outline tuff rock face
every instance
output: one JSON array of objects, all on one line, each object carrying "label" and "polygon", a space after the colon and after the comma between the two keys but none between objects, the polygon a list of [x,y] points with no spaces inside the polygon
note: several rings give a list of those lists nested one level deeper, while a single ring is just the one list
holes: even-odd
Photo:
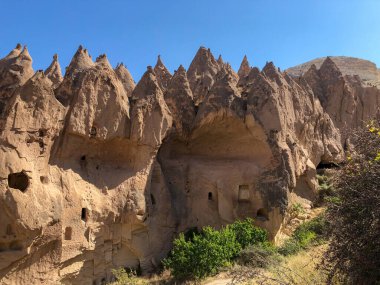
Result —
[{"label": "tuff rock face", "polygon": [[94,61],[83,47],[79,48],[62,78],[57,56],[46,71],[33,72],[31,58],[26,49],[18,46],[0,62],[0,100],[2,108],[0,127],[0,284],[101,284],[112,279],[111,269],[119,267],[140,267],[144,274],[154,270],[170,249],[173,238],[181,231],[207,225],[218,227],[232,222],[238,218],[251,217],[261,226],[267,229],[274,241],[278,239],[288,219],[288,209],[294,203],[312,204],[316,193],[316,167],[320,164],[343,161],[343,146],[347,135],[343,129],[361,126],[362,120],[377,114],[379,89],[367,85],[357,76],[345,76],[328,57],[318,70],[314,65],[302,76],[295,79],[269,62],[262,70],[251,68],[245,58],[238,74],[220,57],[216,62],[210,50],[200,48],[187,72],[182,65],[171,75],[159,58],[155,68],[149,67],[136,86],[128,70],[121,63],[114,70],[104,54]]}]

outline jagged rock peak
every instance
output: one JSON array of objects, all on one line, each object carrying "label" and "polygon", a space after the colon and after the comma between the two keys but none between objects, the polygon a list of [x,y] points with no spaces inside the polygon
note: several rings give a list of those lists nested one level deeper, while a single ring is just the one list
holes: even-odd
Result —
[{"label": "jagged rock peak", "polygon": [[245,55],[241,63],[240,67],[238,71],[238,74],[239,78],[242,78],[248,75],[250,71],[251,67],[250,66],[246,55]]},{"label": "jagged rock peak", "polygon": [[161,55],[158,55],[157,58],[156,67],[163,66],[164,66],[164,65],[161,59]]},{"label": "jagged rock peak", "polygon": [[215,81],[215,77],[218,72],[221,68],[215,59],[210,50],[204,47],[200,47],[191,63],[187,72],[187,76],[194,96],[195,104],[198,105],[203,101]]},{"label": "jagged rock peak", "polygon": [[13,58],[19,56],[21,52],[22,48],[21,44],[19,42],[14,49],[4,58],[6,59]]},{"label": "jagged rock peak", "polygon": [[101,66],[107,68],[112,69],[112,67],[108,60],[108,59],[106,55],[107,54],[103,54],[99,55],[96,59],[96,61],[95,61],[98,66]]},{"label": "jagged rock peak", "polygon": [[207,66],[205,65],[210,64],[216,66],[217,66],[217,62],[214,57],[209,48],[204,48],[206,47],[201,46],[198,50],[189,68],[189,73],[191,70],[191,68],[197,67],[201,67],[199,66],[193,66],[196,65],[200,65]]},{"label": "jagged rock peak", "polygon": [[132,93],[132,98],[135,99],[140,99],[144,98],[148,96],[155,95],[159,93],[162,95],[162,91],[157,80],[155,73],[152,67],[153,66],[147,66],[147,70],[143,75],[139,82],[137,84]]},{"label": "jagged rock peak", "polygon": [[60,65],[58,61],[58,55],[56,54],[53,55],[53,60],[49,67],[46,69],[44,74],[51,80],[53,84],[53,88],[55,88],[61,83],[63,79]]},{"label": "jagged rock peak", "polygon": [[342,76],[342,74],[340,70],[333,60],[329,57],[326,57],[319,70],[320,75],[324,77],[328,76],[329,77],[334,78]]},{"label": "jagged rock peak", "polygon": [[23,49],[20,54],[19,57],[21,57],[22,60],[32,61],[32,59],[29,53],[27,46],[25,45],[23,48]]},{"label": "jagged rock peak", "polygon": [[76,74],[76,73],[89,68],[93,66],[94,64],[91,58],[88,53],[87,49],[83,49],[82,45],[80,45],[66,70],[66,72],[65,76],[72,75]]},{"label": "jagged rock peak", "polygon": [[283,83],[283,77],[281,74],[281,73],[278,68],[277,69],[273,62],[267,62],[262,71],[263,74],[268,78],[274,81],[279,85],[282,85]]},{"label": "jagged rock peak", "polygon": [[171,73],[169,71],[163,63],[160,55],[158,55],[157,62],[154,68],[154,71],[156,75],[160,88],[164,91],[166,90],[169,82],[172,77]]},{"label": "jagged rock peak", "polygon": [[218,60],[217,58],[217,62],[221,68],[224,64],[224,62],[222,56],[223,55],[219,55]]},{"label": "jagged rock peak", "polygon": [[132,92],[136,85],[134,81],[132,76],[129,71],[122,62],[119,65],[118,63],[115,69],[115,72],[120,81],[121,81],[126,92],[128,97],[132,96]]},{"label": "jagged rock peak", "polygon": [[182,63],[178,68],[176,73],[183,74],[184,72],[186,77],[186,70],[183,66]]}]

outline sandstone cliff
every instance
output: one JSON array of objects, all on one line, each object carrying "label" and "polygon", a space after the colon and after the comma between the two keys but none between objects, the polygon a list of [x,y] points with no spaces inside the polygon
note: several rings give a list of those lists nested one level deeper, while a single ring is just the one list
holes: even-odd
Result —
[{"label": "sandstone cliff", "polygon": [[155,269],[170,250],[172,239],[181,231],[207,225],[219,227],[240,218],[251,217],[276,240],[284,225],[289,207],[296,202],[312,204],[316,193],[316,169],[318,165],[342,161],[344,156],[345,129],[359,126],[363,120],[377,114],[379,90],[366,84],[357,76],[346,76],[329,57],[318,69],[314,64],[303,76],[295,78],[268,63],[262,70],[250,66],[245,56],[238,74],[220,57],[216,60],[209,49],[200,48],[187,71],[182,65],[171,75],[159,57],[155,68],[149,66],[137,85],[123,63],[113,69],[104,54],[93,60],[86,49],[80,46],[62,77],[57,55],[46,71],[33,72],[31,55],[19,45],[0,62],[0,209],[0,284],[101,284],[112,279],[111,268],[122,267],[140,268],[145,274]]}]

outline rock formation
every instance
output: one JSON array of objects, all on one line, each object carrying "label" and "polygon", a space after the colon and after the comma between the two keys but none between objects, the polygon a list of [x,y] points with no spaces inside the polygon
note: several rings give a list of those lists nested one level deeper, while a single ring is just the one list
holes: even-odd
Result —
[{"label": "rock formation", "polygon": [[53,61],[49,67],[45,70],[45,75],[51,80],[53,84],[53,88],[56,88],[61,83],[63,79],[60,65],[58,61],[58,56],[56,53],[53,57]]},{"label": "rock formation", "polygon": [[363,82],[359,76],[345,75],[329,57],[318,69],[314,64],[301,76],[295,78],[268,62],[262,70],[250,67],[245,57],[238,74],[220,57],[216,62],[210,50],[202,47],[198,51],[187,72],[182,65],[171,75],[159,57],[155,68],[149,66],[136,86],[129,72],[122,63],[113,69],[105,55],[99,56],[94,62],[86,49],[79,47],[62,78],[57,57],[46,71],[33,72],[31,56],[19,45],[0,62],[0,161],[0,280],[0,284],[100,284],[112,280],[111,269],[122,266],[141,269],[144,274],[157,268],[170,249],[173,238],[180,232],[207,225],[220,227],[239,218],[253,217],[257,224],[267,229],[272,239],[276,241],[286,222],[289,208],[294,203],[312,204],[316,193],[316,169],[319,165],[343,161],[346,127],[359,127],[365,119],[377,115],[379,90]]},{"label": "rock formation", "polygon": [[238,74],[239,78],[243,78],[247,76],[248,76],[249,73],[251,68],[248,61],[247,56],[245,55],[241,63],[240,67],[238,71]]}]

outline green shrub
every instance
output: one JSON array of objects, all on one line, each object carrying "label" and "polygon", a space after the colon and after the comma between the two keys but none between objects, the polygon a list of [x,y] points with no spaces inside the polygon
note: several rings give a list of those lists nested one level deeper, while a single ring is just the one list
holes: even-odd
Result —
[{"label": "green shrub", "polygon": [[241,246],[243,249],[250,245],[261,243],[269,239],[267,233],[264,229],[254,226],[253,221],[253,219],[249,218],[244,219],[246,220],[238,220],[233,223],[234,224],[229,225],[229,228],[235,233],[237,241]]},{"label": "green shrub", "polygon": [[[267,242],[267,235],[266,231],[254,226],[252,219],[247,219],[243,221],[238,221],[225,227],[218,231],[210,227],[204,227],[200,233],[193,231],[186,236],[182,232],[173,243],[173,248],[168,258],[164,259],[163,263],[166,268],[170,269],[173,276],[178,279],[187,279],[189,278],[200,279],[217,273],[221,267],[228,265],[238,256],[242,249],[251,244],[257,244]],[[265,246],[269,249],[269,245],[263,245]]]},{"label": "green shrub", "polygon": [[200,279],[217,273],[219,268],[229,263],[233,258],[237,256],[241,249],[240,245],[236,240],[235,233],[227,227],[219,231],[214,230],[210,227],[204,227],[200,235],[194,234],[192,239],[186,240],[184,235],[182,234],[174,241],[173,248],[169,257],[163,261],[165,267],[170,268],[173,276],[180,279],[191,278]]},{"label": "green shrub", "polygon": [[321,215],[317,217],[300,225],[294,232],[290,239],[289,239],[278,249],[279,253],[286,256],[298,253],[300,250],[308,248],[310,245],[320,243],[323,239],[327,229],[326,223],[324,217]]},{"label": "green shrub", "polygon": [[291,212],[294,216],[298,216],[298,215],[306,213],[305,212],[305,210],[300,203],[296,203],[292,205]]}]

